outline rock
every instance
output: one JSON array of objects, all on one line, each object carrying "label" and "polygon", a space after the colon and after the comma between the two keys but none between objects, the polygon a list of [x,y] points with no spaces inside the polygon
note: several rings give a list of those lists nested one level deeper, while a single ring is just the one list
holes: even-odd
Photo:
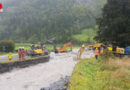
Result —
[{"label": "rock", "polygon": [[41,90],[67,90],[68,84],[67,84],[69,81],[69,76],[67,76],[63,78],[62,76],[58,81],[57,81],[50,85],[50,87],[44,88],[39,89]]}]

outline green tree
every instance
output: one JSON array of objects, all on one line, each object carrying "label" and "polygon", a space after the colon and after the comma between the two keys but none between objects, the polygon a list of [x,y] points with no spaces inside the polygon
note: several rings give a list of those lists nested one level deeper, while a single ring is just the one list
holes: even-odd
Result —
[{"label": "green tree", "polygon": [[11,40],[4,40],[0,41],[0,52],[10,52],[14,51],[15,47],[15,43]]},{"label": "green tree", "polygon": [[103,10],[102,17],[101,17],[97,19],[97,23],[99,26],[98,36],[96,38],[97,40],[102,41],[115,41],[119,43],[119,45],[124,47],[130,45],[130,0],[108,0],[107,4],[104,6]]},{"label": "green tree", "polygon": [[38,37],[35,33],[34,35],[30,37],[28,41],[32,43],[38,43],[39,39],[38,41]]},{"label": "green tree", "polygon": [[35,42],[35,36],[38,41],[45,41],[55,36],[59,44],[60,43],[64,43],[73,39],[72,36],[78,34],[80,34],[83,30],[88,28],[92,28],[95,26],[96,22],[95,18],[101,15],[101,9],[104,4],[106,0],[6,0],[4,4],[5,8],[5,13],[0,14],[0,40],[7,39],[11,39],[18,42]]}]

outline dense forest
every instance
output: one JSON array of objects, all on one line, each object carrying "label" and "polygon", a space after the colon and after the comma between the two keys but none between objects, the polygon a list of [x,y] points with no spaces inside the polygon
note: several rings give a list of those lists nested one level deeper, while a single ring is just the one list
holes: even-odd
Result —
[{"label": "dense forest", "polygon": [[97,19],[97,23],[99,27],[98,34],[96,38],[98,40],[101,42],[106,41],[112,41],[117,43],[117,45],[123,47],[130,46],[130,0],[108,0],[107,4],[105,4],[101,17]]},{"label": "dense forest", "polygon": [[[90,41],[94,42],[93,37],[95,36],[97,28],[96,23],[96,18],[101,16],[101,10],[104,5],[106,1],[107,0],[3,0],[4,13],[0,14],[0,40],[4,40],[9,39],[13,40],[16,42],[29,42],[34,43],[47,40],[53,37],[57,37],[56,38],[59,43],[64,43],[68,41],[85,42],[90,42]],[[80,38],[84,37],[83,39]],[[83,36],[85,36],[86,33],[86,37]],[[79,38],[76,37],[78,36]]]}]

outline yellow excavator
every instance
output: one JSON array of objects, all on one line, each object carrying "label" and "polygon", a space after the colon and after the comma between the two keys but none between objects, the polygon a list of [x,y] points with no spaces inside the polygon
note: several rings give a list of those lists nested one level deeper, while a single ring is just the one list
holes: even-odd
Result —
[{"label": "yellow excavator", "polygon": [[39,56],[48,55],[50,53],[45,52],[45,49],[39,44],[33,44],[30,48],[32,49],[28,50],[27,51],[27,55],[30,56]]},{"label": "yellow excavator", "polygon": [[88,49],[101,48],[102,47],[103,48],[107,48],[107,50],[111,51],[115,54],[125,55],[124,54],[125,49],[124,48],[120,48],[116,46],[111,46],[113,45],[109,46],[102,43],[97,43],[97,44],[85,46],[86,45],[82,45],[82,46],[78,53],[77,58],[80,59],[83,53],[86,48]]},{"label": "yellow excavator", "polygon": [[56,48],[56,39],[55,38],[51,38],[51,39],[44,42],[38,43],[39,44],[34,44],[32,45],[30,50],[27,51],[27,55],[30,56],[34,56],[41,55],[39,56],[44,55],[49,55],[51,51],[46,48],[45,46],[50,44],[54,46],[54,52],[57,53],[58,52]]}]

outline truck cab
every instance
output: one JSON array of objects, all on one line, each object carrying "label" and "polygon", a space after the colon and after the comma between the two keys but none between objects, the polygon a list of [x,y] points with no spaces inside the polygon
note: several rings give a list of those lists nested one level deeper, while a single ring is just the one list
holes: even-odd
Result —
[{"label": "truck cab", "polygon": [[130,46],[129,46],[125,48],[125,55],[130,55]]}]

